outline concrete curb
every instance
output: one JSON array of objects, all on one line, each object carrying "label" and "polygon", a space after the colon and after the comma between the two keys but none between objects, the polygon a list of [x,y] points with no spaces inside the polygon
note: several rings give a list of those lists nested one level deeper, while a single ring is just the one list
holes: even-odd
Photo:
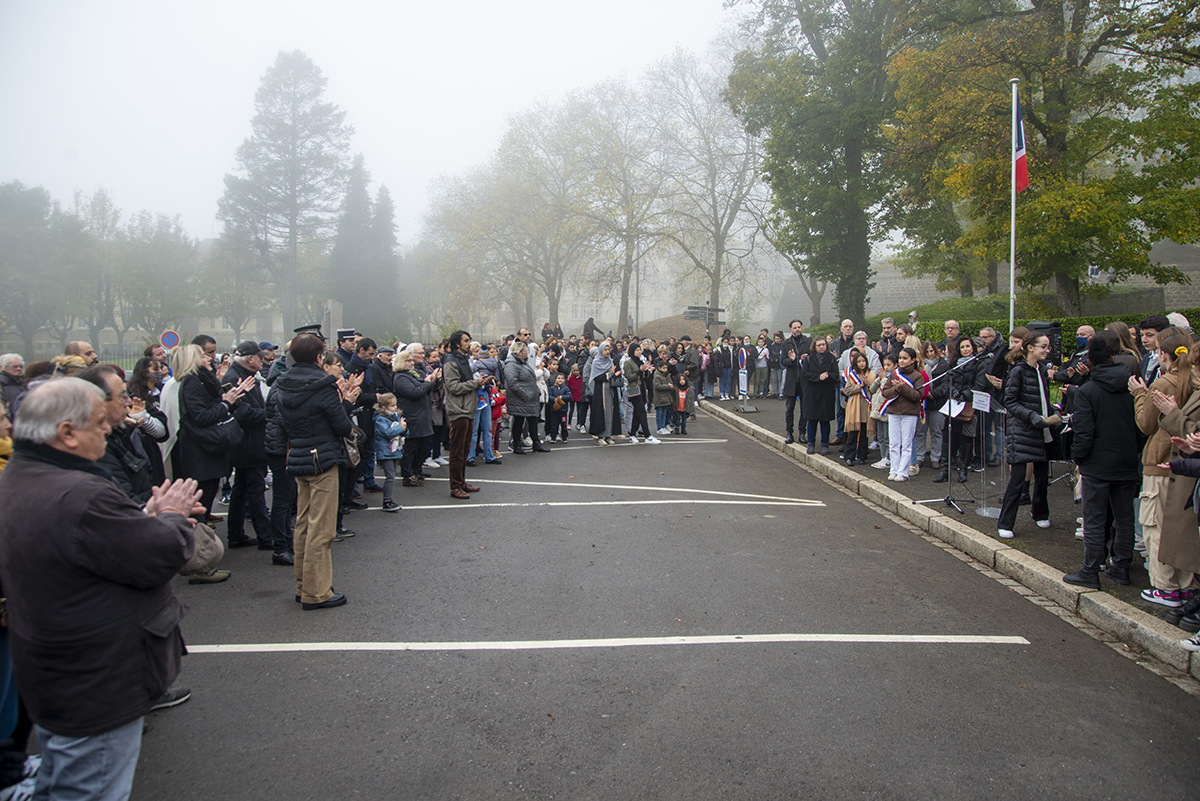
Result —
[{"label": "concrete curb", "polygon": [[699,410],[729,425],[736,430],[775,449],[887,511],[900,517],[925,532],[967,554],[977,561],[1013,579],[1039,595],[1080,616],[1093,625],[1124,642],[1137,646],[1161,661],[1200,680],[1200,652],[1189,652],[1180,644],[1185,632],[1104,592],[1075,587],[1062,581],[1062,572],[929,506],[914,504],[909,498],[876,480],[863,477],[841,464],[837,458],[806,453],[798,444],[786,445],[782,436],[710,401],[700,404]]}]

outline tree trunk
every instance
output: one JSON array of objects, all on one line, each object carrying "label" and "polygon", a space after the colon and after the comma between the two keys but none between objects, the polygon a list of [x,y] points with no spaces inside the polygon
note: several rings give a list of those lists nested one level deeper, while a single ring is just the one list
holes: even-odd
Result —
[{"label": "tree trunk", "polygon": [[[621,292],[619,312],[618,333],[629,333],[627,322],[629,318],[629,300],[630,282],[634,267],[634,252],[635,244],[626,236],[624,261],[622,272]],[[634,321],[634,326],[637,327],[637,321]]]},{"label": "tree trunk", "polygon": [[801,285],[809,299],[812,306],[812,313],[810,317],[810,325],[819,325],[821,321],[821,304],[827,288],[827,282],[819,280],[816,276],[801,274]]},{"label": "tree trunk", "polygon": [[973,297],[974,293],[973,278],[969,271],[964,274],[963,282],[960,291],[960,296],[966,298]]},{"label": "tree trunk", "polygon": [[1082,315],[1079,282],[1077,278],[1072,278],[1065,272],[1055,273],[1056,296],[1063,316],[1070,317],[1077,317]]},{"label": "tree trunk", "polygon": [[713,310],[710,317],[710,325],[707,326],[707,332],[716,341],[719,334],[721,326],[717,323],[721,313],[715,310],[720,309],[720,291],[721,287],[719,261],[718,266],[713,272],[711,276],[709,295],[710,309]]},{"label": "tree trunk", "polygon": [[988,290],[989,294],[999,294],[998,260],[993,258],[987,262],[987,270]]}]

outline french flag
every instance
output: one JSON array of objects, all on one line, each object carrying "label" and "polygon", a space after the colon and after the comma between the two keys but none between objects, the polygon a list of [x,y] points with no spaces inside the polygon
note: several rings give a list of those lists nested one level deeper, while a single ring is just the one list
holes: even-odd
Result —
[{"label": "french flag", "polygon": [[1017,193],[1024,191],[1029,185],[1025,140],[1023,130],[1023,117],[1019,96],[1014,92],[1016,107],[1016,116],[1014,162],[1015,188]]}]

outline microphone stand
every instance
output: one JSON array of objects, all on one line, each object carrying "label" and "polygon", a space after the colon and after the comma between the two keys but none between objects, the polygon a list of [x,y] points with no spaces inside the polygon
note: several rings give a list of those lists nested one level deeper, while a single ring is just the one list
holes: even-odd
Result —
[{"label": "microphone stand", "polygon": [[[953,416],[948,416],[947,425],[947,462],[944,466],[947,470],[947,496],[939,498],[912,501],[913,505],[942,503],[955,510],[964,515],[964,511],[958,503],[976,503],[974,499],[966,499],[956,500],[953,495],[954,482],[949,479],[949,468],[954,458],[953,439]],[[979,353],[958,362],[944,374],[930,379],[930,385],[936,383],[936,381],[950,377],[955,371],[978,358]],[[952,412],[952,400],[948,398],[946,402],[948,410]],[[964,485],[964,490],[968,492]]]}]

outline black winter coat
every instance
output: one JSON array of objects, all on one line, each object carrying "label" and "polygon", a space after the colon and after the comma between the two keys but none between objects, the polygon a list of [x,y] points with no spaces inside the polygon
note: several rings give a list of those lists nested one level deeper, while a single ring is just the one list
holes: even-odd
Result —
[{"label": "black winter coat", "polygon": [[273,469],[285,469],[288,449],[288,439],[283,427],[282,410],[280,404],[280,393],[272,389],[265,400],[265,411],[266,417],[264,433],[264,451],[268,464]]},{"label": "black winter coat", "polygon": [[[1043,436],[1047,427],[1042,416],[1042,398],[1050,415],[1054,413],[1049,397],[1049,378],[1045,367],[1040,365],[1035,369],[1024,360],[1019,360],[1012,368],[1004,387],[1004,405],[1008,413],[1006,457],[1007,464],[1017,464],[1048,461],[1047,443]],[[1041,374],[1041,384],[1039,388],[1038,372]]]},{"label": "black winter coat", "polygon": [[180,408],[180,424],[177,441],[174,447],[177,460],[175,477],[188,477],[200,481],[223,478],[230,472],[229,454],[212,454],[200,448],[189,432],[189,428],[204,428],[218,424],[230,417],[230,407],[221,398],[221,392],[215,374],[201,366],[195,373],[185,376],[180,382],[179,394]]},{"label": "black winter coat", "polygon": [[402,414],[406,419],[407,437],[424,437],[433,435],[433,415],[431,396],[435,388],[435,382],[424,380],[424,376],[420,376],[412,371],[394,373],[394,391]]},{"label": "black winter coat", "polygon": [[991,387],[986,377],[988,364],[984,357],[980,357],[963,364],[952,370],[950,378],[942,380],[951,382],[950,396],[956,401],[967,402],[972,400],[972,391],[986,391]]},{"label": "black winter coat", "polygon": [[303,476],[319,475],[338,465],[346,464],[347,458],[342,439],[350,433],[352,425],[349,416],[350,404],[341,400],[337,388],[337,379],[326,373],[317,365],[303,362],[295,365],[276,381],[271,395],[279,394],[282,429],[288,440],[287,471],[290,475]]},{"label": "black winter coat", "polygon": [[109,470],[117,484],[135,503],[143,505],[149,500],[154,482],[150,460],[142,443],[142,439],[138,431],[121,425],[112,431],[107,440],[105,453],[97,463]]},{"label": "black winter coat", "polygon": [[[827,350],[823,353],[810,352],[801,369],[800,378],[804,385],[801,402],[802,416],[805,420],[832,421],[836,415],[836,400],[839,378],[837,358]],[[821,373],[829,373],[825,379],[820,379]]]},{"label": "black winter coat", "polygon": [[[266,422],[265,403],[260,388],[256,385],[252,390],[239,398],[233,410],[233,415],[243,432],[242,444],[231,453],[230,462],[233,467],[244,468],[260,466],[266,463],[264,444]],[[224,377],[222,388],[228,389],[255,373],[235,362],[229,368]]]},{"label": "black winter coat", "polygon": [[[804,355],[809,352],[811,345],[811,339],[802,334],[798,337],[792,336],[785,339],[781,348],[781,366],[785,370],[783,394],[794,397],[799,397],[802,391],[802,383],[799,378],[800,368]],[[795,352],[795,359],[789,358],[789,351]]]},{"label": "black winter coat", "polygon": [[1081,473],[1087,477],[1107,481],[1135,481],[1140,477],[1139,462],[1134,456],[1138,451],[1138,440],[1133,397],[1128,390],[1129,370],[1123,363],[1098,364],[1089,374],[1089,378],[1076,392],[1075,409],[1071,423],[1074,433],[1071,457],[1079,465]]}]

